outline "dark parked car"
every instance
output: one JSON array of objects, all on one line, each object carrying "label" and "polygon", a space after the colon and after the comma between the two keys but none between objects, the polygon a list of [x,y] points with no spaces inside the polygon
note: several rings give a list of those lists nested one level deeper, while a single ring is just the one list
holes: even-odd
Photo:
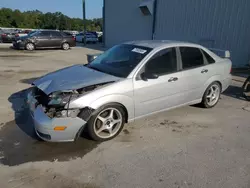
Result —
[{"label": "dark parked car", "polygon": [[59,31],[37,31],[22,37],[17,37],[13,43],[13,47],[19,49],[25,49],[30,51],[41,48],[61,48],[65,50],[67,50],[71,47],[75,46],[76,44],[74,38],[71,36]]}]

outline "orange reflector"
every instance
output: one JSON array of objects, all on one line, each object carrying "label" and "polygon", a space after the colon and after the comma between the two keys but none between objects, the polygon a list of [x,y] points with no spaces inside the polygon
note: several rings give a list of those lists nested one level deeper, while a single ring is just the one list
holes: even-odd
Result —
[{"label": "orange reflector", "polygon": [[64,126],[57,126],[53,129],[56,131],[63,131],[68,127]]}]

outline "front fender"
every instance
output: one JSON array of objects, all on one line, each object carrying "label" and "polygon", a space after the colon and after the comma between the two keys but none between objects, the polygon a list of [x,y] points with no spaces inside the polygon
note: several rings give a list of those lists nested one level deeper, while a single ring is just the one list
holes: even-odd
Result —
[{"label": "front fender", "polygon": [[111,94],[113,95],[102,96],[104,97],[99,98],[91,103],[89,107],[94,108],[92,109],[97,109],[106,104],[111,103],[118,103],[124,106],[126,109],[128,113],[128,120],[133,119],[134,119],[134,103],[133,99],[127,96],[123,95],[115,94]]}]

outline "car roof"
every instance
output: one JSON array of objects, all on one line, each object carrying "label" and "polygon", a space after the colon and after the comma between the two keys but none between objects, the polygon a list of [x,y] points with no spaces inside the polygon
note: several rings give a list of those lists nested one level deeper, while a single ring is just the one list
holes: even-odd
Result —
[{"label": "car roof", "polygon": [[123,43],[125,44],[131,44],[133,45],[146,47],[155,49],[154,48],[164,47],[177,46],[185,46],[196,47],[200,48],[201,46],[197,44],[186,42],[175,41],[169,40],[146,40],[142,41],[133,41]]}]

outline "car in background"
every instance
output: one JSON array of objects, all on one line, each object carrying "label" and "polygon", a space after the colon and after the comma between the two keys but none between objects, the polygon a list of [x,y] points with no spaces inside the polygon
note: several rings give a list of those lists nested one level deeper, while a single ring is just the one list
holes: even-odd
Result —
[{"label": "car in background", "polygon": [[75,42],[76,40],[76,35],[74,33],[66,31],[63,31],[64,34],[70,36],[74,39]]},{"label": "car in background", "polygon": [[97,43],[99,41],[97,35],[91,32],[88,32],[84,33],[80,33],[77,35],[76,36],[76,42],[89,43]]},{"label": "car in background", "polygon": [[232,78],[231,73],[232,63],[229,57],[229,52],[225,50],[225,57],[220,57],[208,49],[200,45],[185,42],[165,41],[158,41],[133,41],[114,46],[102,54],[95,57],[93,61],[86,65],[76,65],[48,74],[33,82],[33,89],[27,96],[32,118],[33,118],[37,135],[44,140],[52,142],[58,142],[73,141],[81,135],[82,131],[86,130],[94,141],[107,141],[117,136],[122,130],[125,123],[160,112],[187,105],[201,104],[205,108],[212,108],[218,103],[221,93],[229,87]]},{"label": "car in background", "polygon": [[1,42],[4,43],[13,43],[11,42],[15,39],[16,35],[15,37],[16,33],[14,31],[8,30],[2,30],[1,37]]},{"label": "car in background", "polygon": [[15,37],[21,37],[26,36],[31,32],[33,31],[31,30],[20,30],[22,31],[18,31],[15,35]]},{"label": "car in background", "polygon": [[0,29],[0,43],[2,43],[2,34],[4,34],[3,30]]},{"label": "car in background", "polygon": [[13,40],[13,47],[19,49],[25,49],[31,51],[36,49],[47,48],[62,48],[63,50],[67,50],[76,45],[75,41],[73,37],[65,34],[65,33],[58,31],[39,30],[39,31],[34,32],[26,36],[16,38],[14,42]]}]

